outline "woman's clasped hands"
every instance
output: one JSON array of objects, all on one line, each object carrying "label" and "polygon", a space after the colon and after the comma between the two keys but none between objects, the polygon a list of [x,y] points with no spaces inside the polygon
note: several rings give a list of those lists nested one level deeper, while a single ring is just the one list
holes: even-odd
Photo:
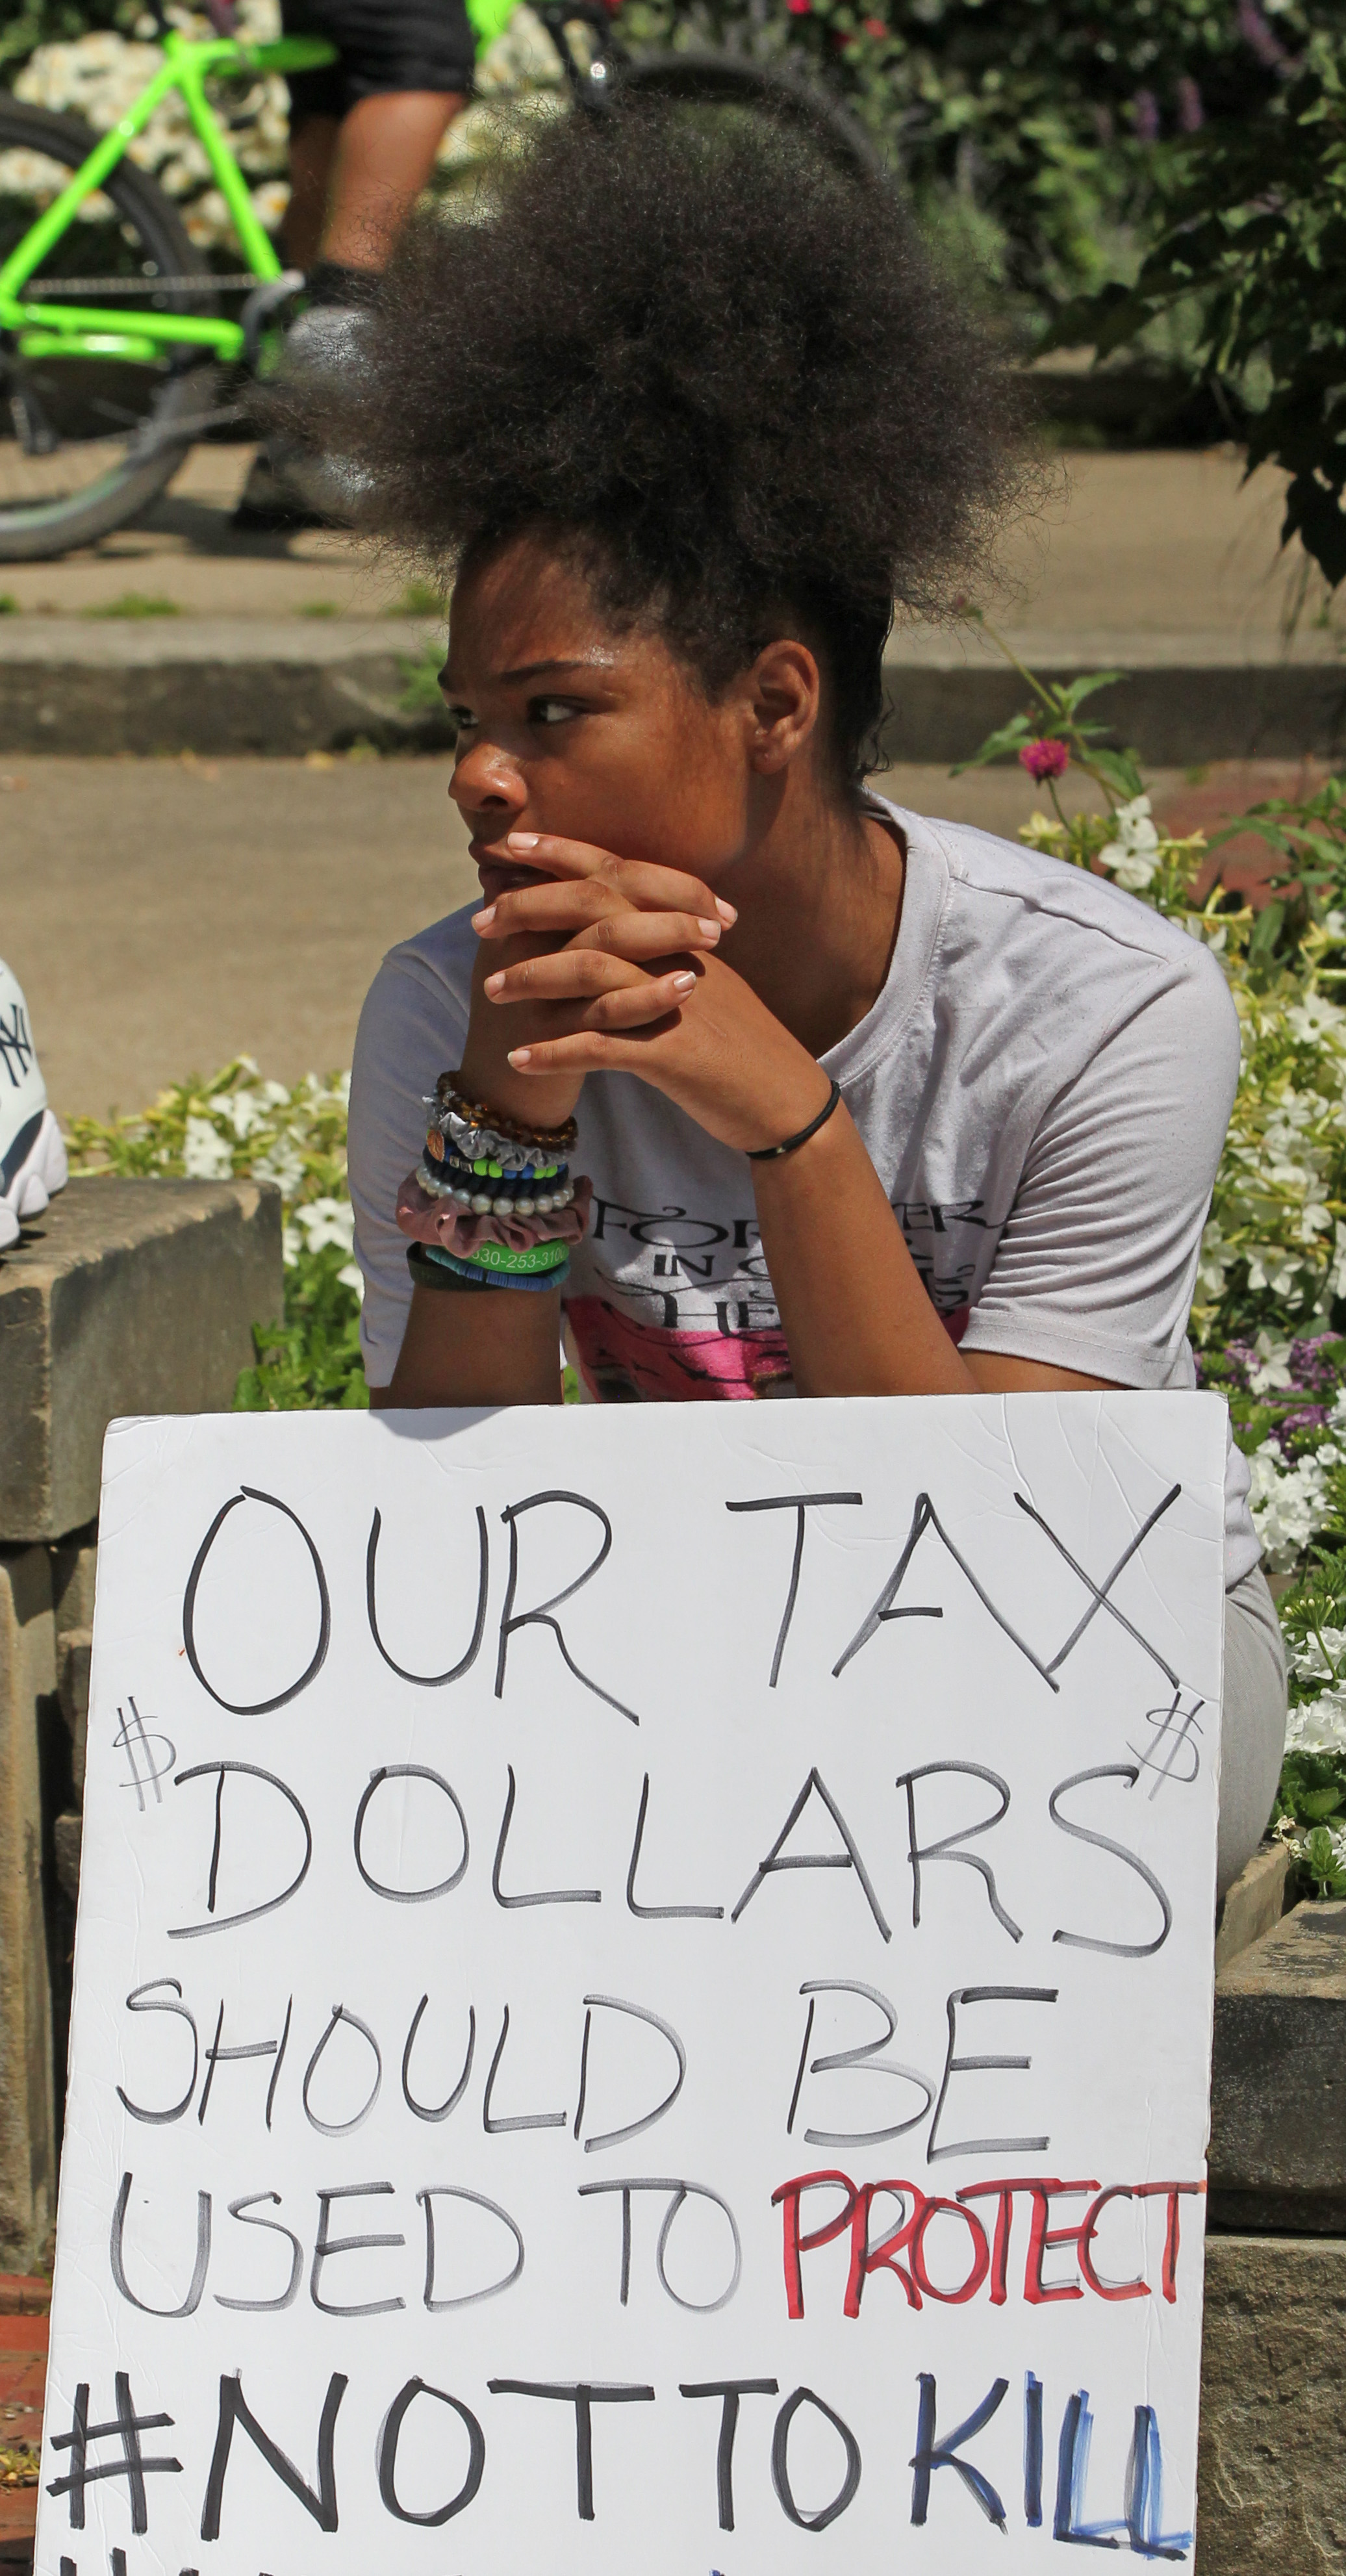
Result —
[{"label": "woman's clasped hands", "polygon": [[487,1006],[526,1006],[528,1035],[509,1049],[508,1063],[519,1076],[546,1077],[550,1101],[558,1084],[599,1072],[632,1072],[662,1092],[715,1138],[742,1151],[761,1147],[807,1124],[822,1104],[827,1080],[814,1060],[718,951],[737,920],[737,910],[698,879],[663,865],[627,860],[583,842],[517,831],[501,846],[501,859],[541,872],[543,881],[506,891],[472,917],[482,943],[501,943],[507,962],[479,967],[476,988]]}]

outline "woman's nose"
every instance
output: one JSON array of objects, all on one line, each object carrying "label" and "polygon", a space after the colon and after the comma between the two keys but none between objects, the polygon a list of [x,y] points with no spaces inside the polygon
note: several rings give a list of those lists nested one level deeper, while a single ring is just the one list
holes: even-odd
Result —
[{"label": "woman's nose", "polygon": [[464,812],[480,815],[523,812],[528,802],[528,788],[515,763],[490,743],[478,742],[470,746],[457,757],[450,785],[450,795]]}]

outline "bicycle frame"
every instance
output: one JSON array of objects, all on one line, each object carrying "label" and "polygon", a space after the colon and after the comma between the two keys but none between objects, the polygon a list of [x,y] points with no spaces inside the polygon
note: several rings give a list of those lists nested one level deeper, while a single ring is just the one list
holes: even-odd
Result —
[{"label": "bicycle frame", "polygon": [[[254,46],[232,36],[196,41],[169,27],[161,38],[164,61],[124,117],[103,137],[54,202],[39,216],[0,270],[0,330],[18,334],[20,354],[30,356],[91,356],[143,363],[172,348],[196,348],[235,364],[246,354],[244,324],[227,319],[28,300],[22,291],[44,257],[75,220],[81,206],[103,183],[170,93],[179,93],[229,211],[245,260],[262,287],[283,276],[281,260],[253,210],[246,182],[204,88],[208,78],[225,72],[282,73],[322,67],[337,60],[336,47],[319,38],[296,37]],[[480,51],[507,24],[516,0],[468,0]]]}]

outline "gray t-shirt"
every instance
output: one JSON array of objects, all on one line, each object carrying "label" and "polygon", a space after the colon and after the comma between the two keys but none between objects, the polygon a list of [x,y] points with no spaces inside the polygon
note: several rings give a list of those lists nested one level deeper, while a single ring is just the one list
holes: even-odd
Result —
[{"label": "gray t-shirt", "polygon": [[[839,1083],[933,1302],[963,1349],[1017,1355],[1140,1388],[1191,1389],[1196,1379],[1186,1328],[1205,1218],[1239,1072],[1238,1021],[1219,966],[1201,943],[1102,879],[976,830],[908,813],[873,800],[906,836],[908,865],[900,929],[886,982],[868,1015],[821,1061]],[[582,1091],[577,1165],[594,1178],[593,1222],[573,1257],[565,1301],[567,1340],[597,1400],[730,1399],[792,1393],[787,1350],[759,1243],[749,1165],[635,1075],[591,1076]],[[425,1095],[462,1054],[477,941],[464,909],[390,951],[361,1016],[352,1080],[349,1153],[357,1254],[367,1283],[361,1334],[370,1385],[391,1380],[411,1295],[404,1240],[393,1219],[398,1186],[421,1154]],[[1245,1461],[1231,1443],[1226,1492],[1226,1583],[1233,1584],[1258,1561]]]}]

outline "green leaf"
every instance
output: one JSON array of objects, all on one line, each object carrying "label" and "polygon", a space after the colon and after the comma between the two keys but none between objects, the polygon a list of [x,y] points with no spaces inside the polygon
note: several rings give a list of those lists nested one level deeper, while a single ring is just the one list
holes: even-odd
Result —
[{"label": "green leaf", "polygon": [[1100,747],[1089,750],[1088,764],[1104,784],[1127,803],[1144,792],[1144,780],[1136,755],[1130,751],[1113,751]]},{"label": "green leaf", "polygon": [[977,751],[950,771],[950,776],[959,776],[967,771],[1010,756],[1030,742],[1038,738],[1041,730],[1028,717],[1020,716],[987,737]]},{"label": "green leaf", "polygon": [[1117,669],[1082,675],[1057,691],[1059,702],[1064,713],[1070,714],[1090,696],[1125,679],[1128,674]]}]

